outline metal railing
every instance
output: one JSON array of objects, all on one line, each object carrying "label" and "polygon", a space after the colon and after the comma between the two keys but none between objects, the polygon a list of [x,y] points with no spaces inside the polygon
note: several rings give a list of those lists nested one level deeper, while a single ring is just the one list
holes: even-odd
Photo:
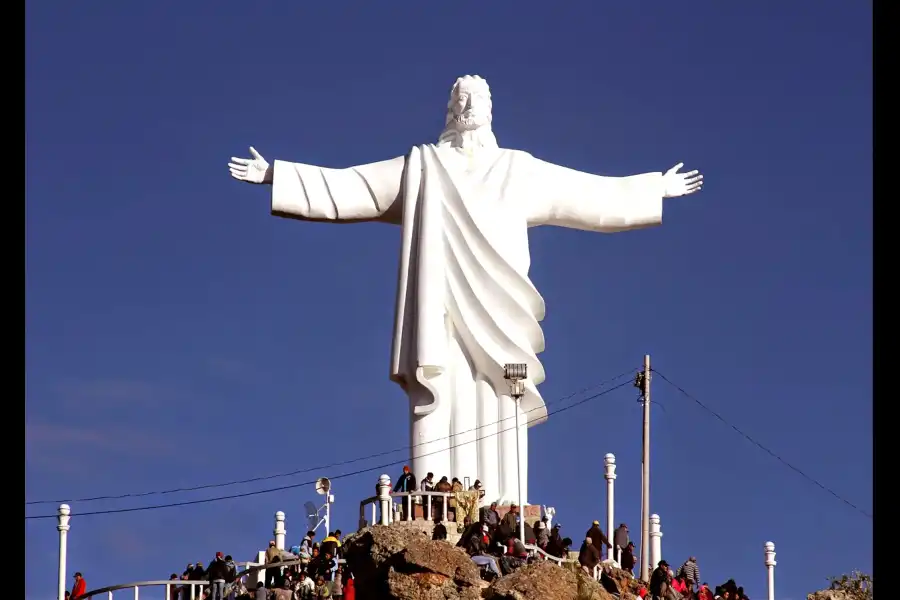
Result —
[{"label": "metal railing", "polygon": [[534,554],[539,555],[548,560],[556,562],[556,564],[561,565],[564,563],[568,563],[575,562],[570,559],[557,557],[549,554],[545,551],[536,545],[524,544],[525,548],[530,552]]},{"label": "metal railing", "polygon": [[[154,581],[145,581],[122,584],[91,590],[70,600],[84,600],[107,593],[108,600],[113,600],[113,592],[125,589],[133,589],[133,600],[139,600],[139,589],[144,588],[165,586],[165,600],[171,600],[172,587],[190,586],[190,600],[201,600],[203,590],[211,582],[202,580],[158,580]],[[245,577],[270,568],[278,569],[301,564],[301,559],[273,563],[261,564],[249,562],[239,563],[247,567],[236,575],[235,581],[239,581]],[[229,594],[234,583],[225,585],[225,596]],[[344,559],[337,559],[337,564],[345,564]]]},{"label": "metal railing", "polygon": [[190,586],[190,600],[199,600],[202,596],[202,591],[205,586],[209,585],[209,582],[201,580],[159,580],[157,581],[147,581],[128,583],[101,588],[89,591],[82,595],[71,599],[74,600],[83,600],[103,594],[107,594],[109,600],[113,600],[113,592],[125,589],[133,589],[134,593],[133,600],[139,600],[139,589],[141,588],[165,586],[165,600],[171,600],[172,587]]},{"label": "metal railing", "polygon": [[[419,499],[424,507],[425,520],[431,520],[433,497],[443,497],[442,508],[442,520],[446,522],[448,518],[449,501],[454,498],[456,492],[420,491],[410,492],[390,492],[391,501],[389,508],[388,523],[394,522],[395,498],[400,499],[400,504],[406,504],[405,521],[413,521],[413,507],[420,503],[413,500]],[[360,529],[364,522],[372,525],[380,523],[378,519],[378,509],[381,499],[377,496],[373,496],[360,501]],[[371,520],[367,521],[366,509],[367,505],[371,505]]]}]

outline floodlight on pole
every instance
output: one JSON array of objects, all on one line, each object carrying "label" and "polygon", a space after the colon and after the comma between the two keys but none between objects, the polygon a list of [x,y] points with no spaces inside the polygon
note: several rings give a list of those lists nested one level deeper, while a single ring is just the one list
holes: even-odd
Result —
[{"label": "floodlight on pole", "polygon": [[520,437],[520,425],[521,399],[524,395],[524,381],[527,377],[527,365],[523,363],[512,363],[504,365],[504,377],[508,382],[510,389],[510,396],[515,400],[515,423],[518,491],[518,504],[520,512],[519,519],[519,540],[525,543],[525,525],[523,501],[524,493],[523,489],[522,464]]},{"label": "floodlight on pole", "polygon": [[324,521],[326,533],[326,536],[331,533],[330,522],[330,506],[334,501],[334,497],[331,493],[331,482],[326,476],[321,478],[318,478],[315,485],[317,494],[325,496],[325,503],[324,507],[325,511]]}]

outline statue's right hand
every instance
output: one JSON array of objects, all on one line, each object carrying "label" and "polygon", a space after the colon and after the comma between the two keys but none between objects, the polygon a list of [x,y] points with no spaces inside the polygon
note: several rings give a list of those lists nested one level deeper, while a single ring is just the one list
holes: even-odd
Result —
[{"label": "statue's right hand", "polygon": [[238,180],[256,184],[268,183],[272,183],[272,168],[266,160],[252,147],[250,147],[251,159],[232,157],[231,161],[228,165],[232,177]]}]

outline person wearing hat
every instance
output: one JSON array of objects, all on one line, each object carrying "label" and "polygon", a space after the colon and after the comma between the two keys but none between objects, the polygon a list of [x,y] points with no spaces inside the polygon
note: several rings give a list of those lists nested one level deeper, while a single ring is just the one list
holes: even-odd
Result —
[{"label": "person wearing hat", "polygon": [[463,548],[475,564],[488,570],[494,577],[498,578],[502,576],[501,570],[496,560],[493,556],[488,555],[490,541],[489,528],[487,524],[480,525],[476,523],[474,529],[464,543]]},{"label": "person wearing hat", "polygon": [[621,549],[619,558],[620,568],[633,575],[633,570],[636,563],[634,552],[635,549],[633,541],[629,541],[625,547]]},{"label": "person wearing hat", "polygon": [[207,577],[210,583],[210,600],[224,600],[224,589],[228,573],[228,568],[224,560],[223,552],[217,552],[207,571]]},{"label": "person wearing hat", "polygon": [[486,492],[483,488],[480,480],[476,479],[473,484],[469,489],[469,491],[478,491],[479,495],[479,500],[485,497]]},{"label": "person wearing hat", "polygon": [[[398,478],[393,490],[396,493],[407,493],[416,491],[416,479],[409,466],[404,466],[403,468],[402,475]],[[407,514],[408,511],[409,501],[403,496],[400,503],[402,520],[406,520],[409,518]]]},{"label": "person wearing hat", "polygon": [[[276,546],[276,542],[274,540],[270,540],[265,555],[265,561],[267,565],[279,562],[281,558],[280,551]],[[266,586],[272,588],[276,587],[275,582],[280,573],[280,569],[276,567],[265,568],[265,582]]]},{"label": "person wearing hat", "polygon": [[512,503],[509,508],[508,512],[502,517],[499,527],[505,536],[516,536],[518,527],[518,504]]},{"label": "person wearing hat", "polygon": [[563,554],[564,544],[560,533],[561,523],[556,522],[553,526],[550,533],[546,550],[547,553],[556,557],[563,558]]},{"label": "person wearing hat", "polygon": [[621,523],[618,528],[615,529],[613,539],[613,544],[614,558],[618,561],[619,559],[617,555],[626,547],[630,541],[629,531],[627,526],[625,523]]},{"label": "person wearing hat", "polygon": [[668,563],[664,560],[660,560],[657,566],[651,574],[649,585],[649,592],[653,600],[665,600],[668,594],[670,583],[670,573]]},{"label": "person wearing hat", "polygon": [[71,597],[76,599],[83,595],[86,591],[86,583],[83,577],[81,572],[76,572],[74,575],[74,584],[71,593]]},{"label": "person wearing hat", "polygon": [[587,536],[582,544],[579,552],[578,561],[583,571],[588,575],[593,577],[594,569],[601,561],[601,557],[591,537]]},{"label": "person wearing hat", "polygon": [[696,557],[690,556],[688,560],[679,568],[678,572],[684,576],[688,586],[693,593],[694,585],[700,585],[700,573]]},{"label": "person wearing hat", "polygon": [[549,541],[549,531],[544,520],[540,520],[535,525],[535,533],[536,543],[539,548],[545,551]]},{"label": "person wearing hat", "polygon": [[608,539],[600,527],[599,521],[594,520],[590,529],[586,533],[586,537],[590,537],[593,541],[594,546],[596,547],[602,559],[604,547],[611,548],[612,546]]}]

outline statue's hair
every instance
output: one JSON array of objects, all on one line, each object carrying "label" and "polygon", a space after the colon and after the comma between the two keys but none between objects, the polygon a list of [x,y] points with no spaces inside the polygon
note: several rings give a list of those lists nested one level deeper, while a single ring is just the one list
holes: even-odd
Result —
[{"label": "statue's hair", "polygon": [[[445,127],[439,138],[438,145],[451,144],[462,135],[454,125],[454,115],[452,110],[457,100],[461,90],[479,91],[490,100],[491,96],[490,88],[486,80],[477,75],[465,75],[457,79],[451,89],[445,117]],[[479,145],[497,147],[497,142],[489,122],[488,124],[468,133],[476,139]]]}]

